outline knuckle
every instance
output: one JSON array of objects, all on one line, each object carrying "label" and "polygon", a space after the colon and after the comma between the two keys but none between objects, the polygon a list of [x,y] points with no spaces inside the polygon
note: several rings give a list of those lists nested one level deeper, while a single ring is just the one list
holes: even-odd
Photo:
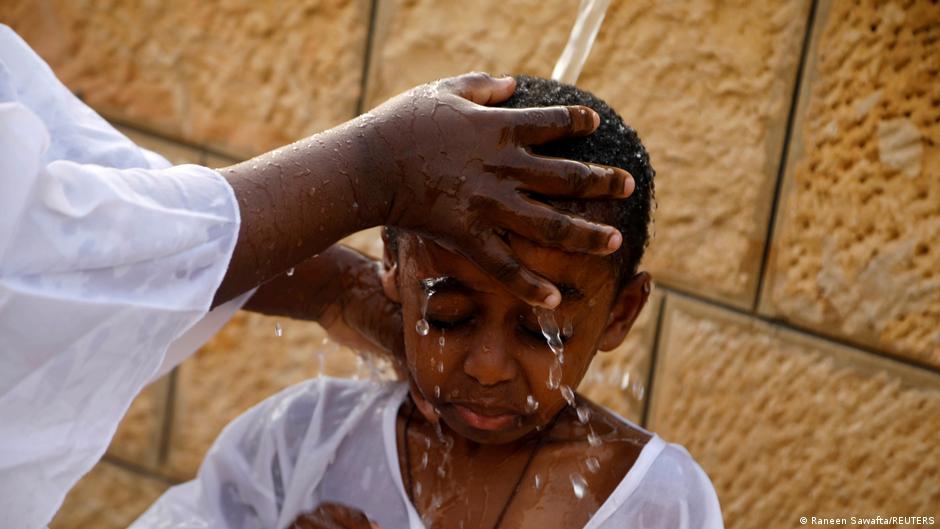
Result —
[{"label": "knuckle", "polygon": [[566,175],[567,185],[571,192],[579,195],[583,194],[594,182],[595,175],[588,166],[576,162],[568,163],[568,169]]},{"label": "knuckle", "polygon": [[543,228],[544,237],[550,242],[557,243],[565,239],[569,233],[571,225],[567,218],[559,215],[556,215],[545,221]]},{"label": "knuckle", "polygon": [[495,264],[491,272],[496,279],[501,282],[507,282],[512,279],[514,279],[519,273],[521,268],[518,262],[511,259],[503,259]]}]

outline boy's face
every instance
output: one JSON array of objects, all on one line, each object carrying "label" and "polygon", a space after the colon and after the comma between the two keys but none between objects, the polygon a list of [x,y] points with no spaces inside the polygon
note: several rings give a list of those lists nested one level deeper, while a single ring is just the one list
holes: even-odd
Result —
[{"label": "boy's face", "polygon": [[[560,389],[566,386],[576,389],[597,350],[611,350],[621,343],[648,297],[650,277],[643,272],[628,280],[619,294],[615,293],[615,269],[610,259],[537,246],[521,238],[510,238],[510,245],[522,264],[559,285],[563,298],[554,315],[565,342],[560,386],[554,390],[546,384],[556,356],[547,345],[534,310],[465,258],[412,234],[400,233],[398,256],[385,255],[388,268],[382,281],[388,296],[401,303],[407,360],[411,376],[413,397],[426,414],[433,408],[454,432],[479,443],[511,442],[548,423],[567,403]],[[428,332],[423,337],[416,329],[426,298]],[[428,279],[434,284],[434,295],[426,297]]]}]

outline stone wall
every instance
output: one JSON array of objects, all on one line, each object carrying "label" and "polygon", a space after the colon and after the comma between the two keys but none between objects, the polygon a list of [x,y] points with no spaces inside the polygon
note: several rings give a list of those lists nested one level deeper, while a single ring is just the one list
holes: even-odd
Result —
[{"label": "stone wall", "polygon": [[[644,265],[659,281],[651,303],[621,349],[597,357],[580,391],[687,447],[714,481],[728,528],[797,527],[801,516],[940,515],[940,74],[940,5],[929,0],[774,0],[766,2],[614,0],[579,84],[609,101],[642,136],[658,171],[655,236]],[[177,161],[219,166],[333,125],[414,84],[469,70],[548,75],[567,38],[579,1],[492,0],[449,2],[414,0],[202,3],[15,0],[0,5],[0,20],[11,25],[39,50],[68,85],[136,141]],[[363,373],[351,352],[324,347],[322,329],[314,325],[240,313],[203,349],[136,399],[105,458],[72,492],[52,527],[124,527],[169,485],[191,478],[212,440],[230,419],[280,388],[321,372],[353,377]],[[374,231],[355,235],[350,242],[375,255],[381,248]]]}]

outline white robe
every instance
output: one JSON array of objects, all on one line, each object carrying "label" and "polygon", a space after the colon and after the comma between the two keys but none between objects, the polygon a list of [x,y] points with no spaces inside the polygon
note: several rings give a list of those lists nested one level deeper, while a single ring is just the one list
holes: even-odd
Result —
[{"label": "white robe", "polygon": [[[324,377],[305,381],[265,400],[230,423],[209,450],[195,480],[170,488],[130,529],[285,529],[302,512],[310,512],[322,502],[335,502],[358,508],[383,529],[422,529],[426,528],[404,489],[399,465],[395,418],[408,390],[407,383],[333,379]],[[653,435],[629,471],[588,522],[584,529],[721,529],[723,525],[718,499],[709,478],[684,448]],[[545,482],[560,480],[569,487],[569,476],[543,475]]]},{"label": "white robe", "polygon": [[164,159],[135,145],[69,92],[48,67],[9,27],[0,24],[0,527],[22,529],[42,528],[50,521],[70,488],[100,459],[133,398],[147,383],[189,355],[247,299],[248,294],[206,315],[232,255],[239,228],[239,211],[232,189],[217,172],[195,165],[172,166]]}]

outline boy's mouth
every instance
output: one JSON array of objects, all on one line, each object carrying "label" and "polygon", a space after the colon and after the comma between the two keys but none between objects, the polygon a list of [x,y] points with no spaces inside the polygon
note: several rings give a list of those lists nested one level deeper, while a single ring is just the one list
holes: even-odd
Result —
[{"label": "boy's mouth", "polygon": [[468,425],[476,429],[488,431],[493,431],[502,430],[514,424],[517,420],[519,416],[514,413],[506,413],[501,410],[490,410],[481,408],[474,406],[474,409],[461,404],[454,403],[453,406],[460,418]]}]

